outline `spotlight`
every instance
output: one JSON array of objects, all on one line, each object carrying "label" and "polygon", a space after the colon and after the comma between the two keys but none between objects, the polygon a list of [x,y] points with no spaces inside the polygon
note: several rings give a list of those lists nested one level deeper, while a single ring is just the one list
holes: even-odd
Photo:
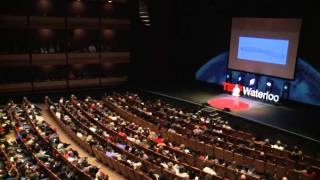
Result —
[{"label": "spotlight", "polygon": [[290,85],[287,81],[286,83],[284,83],[283,89],[285,92],[289,92]]},{"label": "spotlight", "polygon": [[243,74],[239,74],[241,75],[238,75],[238,84],[243,85],[244,78]]},{"label": "spotlight", "polygon": [[251,78],[253,79],[250,79],[249,84],[249,86],[254,86],[255,82],[255,78]]},{"label": "spotlight", "polygon": [[285,100],[289,99],[290,85],[290,83],[289,82],[285,82],[283,86],[282,95],[282,99]]},{"label": "spotlight", "polygon": [[271,82],[267,82],[266,84],[269,88],[270,86],[271,88],[272,84]]},{"label": "spotlight", "polygon": [[226,82],[232,82],[232,73],[231,72],[227,72],[226,78]]},{"label": "spotlight", "polygon": [[267,80],[266,85],[266,92],[271,92],[272,91],[273,81],[271,80]]}]

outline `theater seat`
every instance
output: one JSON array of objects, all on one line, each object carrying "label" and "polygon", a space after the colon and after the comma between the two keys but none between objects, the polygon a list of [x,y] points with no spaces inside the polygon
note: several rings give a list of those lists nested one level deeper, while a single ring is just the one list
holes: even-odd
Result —
[{"label": "theater seat", "polygon": [[286,168],[282,166],[278,166],[277,165],[276,170],[277,177],[281,178],[285,176],[287,176],[286,169]]},{"label": "theater seat", "polygon": [[302,174],[298,172],[293,170],[289,170],[287,176],[289,180],[300,180],[300,177]]},{"label": "theater seat", "polygon": [[213,155],[214,153],[214,149],[212,145],[210,145],[206,144],[205,147],[205,151],[207,155]]},{"label": "theater seat", "polygon": [[252,165],[254,161],[255,160],[251,157],[245,156],[243,156],[243,165],[248,166]]},{"label": "theater seat", "polygon": [[265,164],[265,172],[269,174],[274,174],[276,166],[275,164],[268,162],[266,163]]},{"label": "theater seat", "polygon": [[239,165],[243,165],[243,156],[241,154],[235,153],[234,154],[234,161],[236,161],[236,164]]},{"label": "theater seat", "polygon": [[216,165],[215,168],[217,175],[222,176],[224,176],[225,170],[224,169],[226,168],[220,165]]},{"label": "theater seat", "polygon": [[223,149],[218,147],[214,147],[214,153],[216,158],[223,160]]},{"label": "theater seat", "polygon": [[259,173],[264,173],[265,169],[264,165],[265,167],[265,165],[264,161],[260,160],[256,160],[258,159],[254,160],[254,167],[256,172]]},{"label": "theater seat", "polygon": [[227,175],[227,177],[231,180],[236,179],[237,175],[236,171],[232,169],[228,168],[226,168],[225,171]]},{"label": "theater seat", "polygon": [[231,163],[233,160],[233,153],[231,151],[225,150],[223,152],[224,161],[228,163]]}]

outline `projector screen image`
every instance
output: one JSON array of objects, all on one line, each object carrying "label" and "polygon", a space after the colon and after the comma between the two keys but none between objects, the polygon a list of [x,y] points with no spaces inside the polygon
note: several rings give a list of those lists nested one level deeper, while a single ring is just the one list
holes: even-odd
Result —
[{"label": "projector screen image", "polygon": [[285,65],[286,64],[289,42],[289,40],[285,40],[269,39],[264,38],[244,37],[240,36],[239,38],[239,42],[238,53],[237,58],[241,60],[248,60],[268,63]]},{"label": "projector screen image", "polygon": [[229,69],[261,74],[288,79],[293,79],[294,77],[299,35],[301,20],[297,19],[286,19],[264,18],[232,18],[232,28],[230,46],[230,51],[228,65]]}]

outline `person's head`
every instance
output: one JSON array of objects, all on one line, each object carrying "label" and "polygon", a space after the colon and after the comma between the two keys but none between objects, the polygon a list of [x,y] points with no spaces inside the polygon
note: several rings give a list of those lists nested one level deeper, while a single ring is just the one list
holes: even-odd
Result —
[{"label": "person's head", "polygon": [[184,149],[185,147],[184,143],[183,145],[182,143],[180,146],[180,149]]},{"label": "person's head", "polygon": [[236,165],[236,161],[232,161],[232,165],[236,166],[234,165]]},{"label": "person's head", "polygon": [[277,140],[276,144],[279,145],[281,145],[281,141],[279,140]]},{"label": "person's head", "polygon": [[287,180],[289,179],[285,176],[281,178],[283,179],[281,180]]},{"label": "person's head", "polygon": [[247,180],[246,175],[242,174],[240,177],[241,180],[246,180],[246,178]]}]

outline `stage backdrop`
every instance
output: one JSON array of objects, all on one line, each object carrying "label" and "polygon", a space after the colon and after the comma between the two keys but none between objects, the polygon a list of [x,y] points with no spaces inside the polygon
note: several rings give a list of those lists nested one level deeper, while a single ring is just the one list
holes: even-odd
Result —
[{"label": "stage backdrop", "polygon": [[[317,70],[304,60],[300,58],[298,58],[296,66],[295,78],[293,81],[285,80],[277,78],[273,78],[266,76],[261,75],[257,80],[258,86],[257,88],[261,91],[265,91],[266,85],[266,80],[273,80],[273,88],[272,90],[273,94],[277,94],[282,95],[284,83],[289,83],[289,95],[288,99],[294,101],[315,105],[320,106],[320,95],[319,91],[320,87],[320,74]],[[228,52],[225,52],[218,55],[210,60],[199,69],[196,74],[196,79],[202,81],[210,83],[221,84],[226,81],[227,68],[228,56]],[[250,73],[244,73],[244,81],[246,86],[251,78],[255,77],[255,75]],[[236,71],[231,71],[232,75],[232,82],[236,83],[240,72]]]}]

